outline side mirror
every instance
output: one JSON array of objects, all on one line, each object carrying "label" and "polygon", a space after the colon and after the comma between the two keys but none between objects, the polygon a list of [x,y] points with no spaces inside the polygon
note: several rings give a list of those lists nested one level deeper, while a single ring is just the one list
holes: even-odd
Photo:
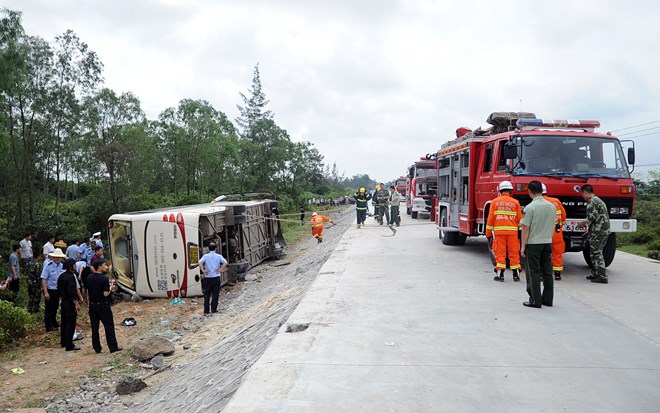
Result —
[{"label": "side mirror", "polygon": [[515,143],[511,142],[507,142],[504,146],[503,151],[503,155],[504,159],[513,159],[517,158],[518,154],[517,146]]},{"label": "side mirror", "polygon": [[635,164],[635,151],[633,147],[629,147],[631,148],[628,148],[627,156],[627,160],[628,164],[633,165]]}]

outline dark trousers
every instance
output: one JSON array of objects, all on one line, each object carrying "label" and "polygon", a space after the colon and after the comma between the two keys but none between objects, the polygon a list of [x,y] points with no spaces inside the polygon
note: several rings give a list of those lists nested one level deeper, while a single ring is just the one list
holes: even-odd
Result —
[{"label": "dark trousers", "polygon": [[59,304],[59,294],[57,290],[48,289],[49,299],[45,301],[45,307],[44,318],[45,326],[47,331],[59,327],[56,317]]},{"label": "dark trousers", "polygon": [[9,283],[8,288],[9,286],[9,290],[13,292],[14,297],[19,293],[20,289],[20,278],[12,278]]},{"label": "dark trousers", "polygon": [[357,224],[362,224],[365,222],[367,213],[366,209],[356,209],[357,219]]},{"label": "dark trousers", "polygon": [[104,328],[107,346],[110,351],[117,351],[118,345],[114,328],[113,314],[109,303],[105,302],[91,302],[89,306],[89,314],[92,333],[92,346],[97,353],[101,352],[102,348],[100,343],[99,328],[101,322]]},{"label": "dark trousers", "polygon": [[73,347],[73,336],[75,332],[77,313],[73,302],[66,300],[62,300],[61,307],[61,320],[60,331],[61,339],[60,339],[62,347],[69,349]]},{"label": "dark trousers", "polygon": [[[554,285],[552,267],[552,243],[547,244],[527,244],[525,247],[525,268],[527,287],[527,291],[529,295],[529,302],[533,305],[544,305],[551,306],[553,303],[553,289]],[[543,291],[541,294],[541,279],[543,282]]]},{"label": "dark trousers", "polygon": [[220,277],[215,277],[211,278],[204,278],[204,314],[213,313],[217,313],[219,299],[220,285],[221,284]]},{"label": "dark trousers", "polygon": [[400,225],[399,206],[397,205],[395,206],[390,206],[390,222],[387,223],[389,224],[394,224],[398,226]]}]

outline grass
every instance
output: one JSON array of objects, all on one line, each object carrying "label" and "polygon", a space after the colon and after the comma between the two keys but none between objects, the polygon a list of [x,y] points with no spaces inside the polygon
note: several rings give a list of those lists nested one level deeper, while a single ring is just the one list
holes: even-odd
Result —
[{"label": "grass", "polygon": [[287,245],[294,245],[302,239],[310,234],[310,229],[309,225],[302,225],[298,222],[282,222],[282,230],[283,236]]},{"label": "grass", "polygon": [[647,245],[628,244],[630,245],[628,245],[618,246],[618,249],[625,252],[640,256],[646,258],[648,258],[648,253],[649,249],[648,249]]}]

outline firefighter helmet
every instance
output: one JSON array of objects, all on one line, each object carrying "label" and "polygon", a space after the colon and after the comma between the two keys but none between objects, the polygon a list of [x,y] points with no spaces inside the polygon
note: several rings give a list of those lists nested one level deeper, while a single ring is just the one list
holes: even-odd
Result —
[{"label": "firefighter helmet", "polygon": [[547,188],[545,184],[543,182],[542,185],[542,193],[543,195],[547,194]]},{"label": "firefighter helmet", "polygon": [[319,214],[317,212],[313,212],[312,215],[313,216],[315,216]]},{"label": "firefighter helmet", "polygon": [[500,181],[499,188],[498,186],[499,191],[508,190],[513,190],[513,187],[511,182],[509,181],[502,181],[501,183]]},{"label": "firefighter helmet", "polygon": [[363,186],[362,188],[359,188],[359,192],[366,192],[366,190]]}]

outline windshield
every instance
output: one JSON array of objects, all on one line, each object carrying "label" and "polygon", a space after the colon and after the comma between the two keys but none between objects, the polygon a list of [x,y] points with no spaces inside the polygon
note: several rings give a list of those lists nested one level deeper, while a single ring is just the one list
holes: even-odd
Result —
[{"label": "windshield", "polygon": [[515,140],[518,145],[518,157],[512,161],[508,161],[508,165],[513,168],[513,175],[541,175],[572,176],[618,178],[630,178],[626,161],[619,141],[615,139],[574,136],[549,136],[522,136],[522,145],[520,145],[520,135]]},{"label": "windshield", "polygon": [[120,221],[112,221],[112,225],[109,230],[110,236],[110,245],[111,249],[113,270],[117,275],[121,283],[128,286],[129,288],[133,288],[134,282],[132,271],[131,255],[130,226],[130,222]]}]

